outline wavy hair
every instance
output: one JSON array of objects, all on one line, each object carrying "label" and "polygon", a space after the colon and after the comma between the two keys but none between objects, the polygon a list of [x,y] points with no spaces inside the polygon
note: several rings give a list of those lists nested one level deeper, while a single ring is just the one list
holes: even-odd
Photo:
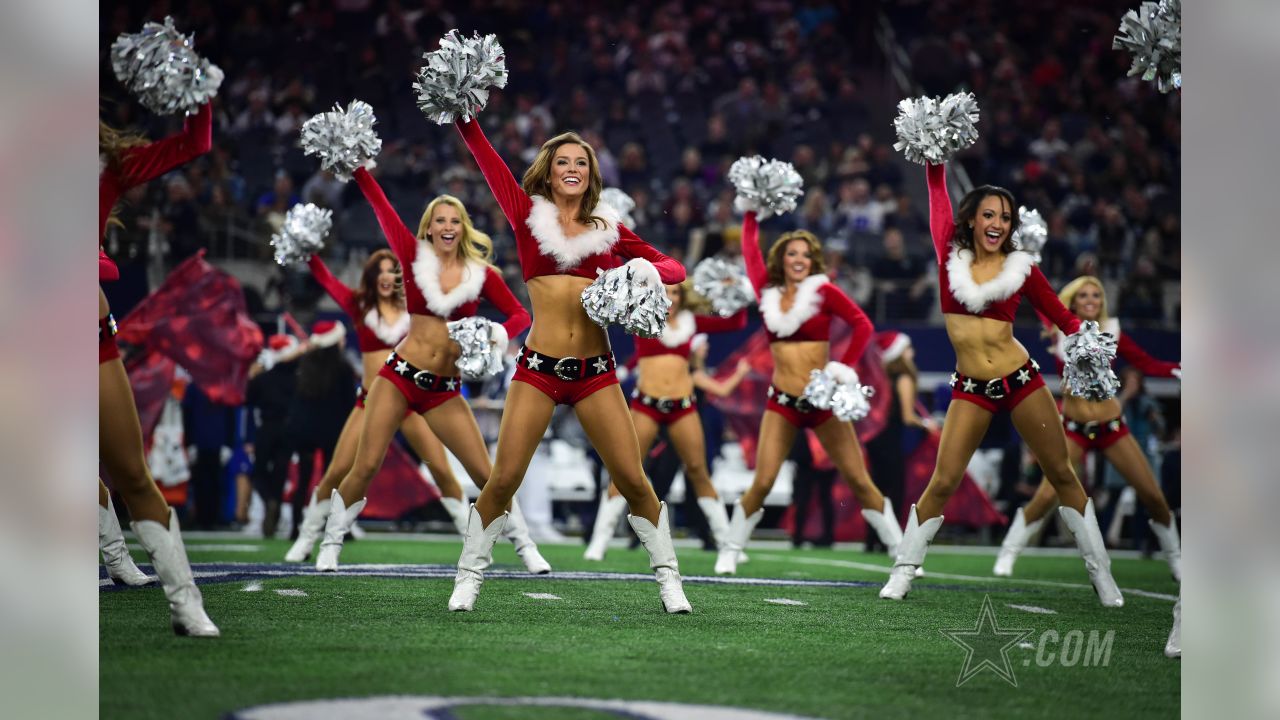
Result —
[{"label": "wavy hair", "polygon": [[544,142],[533,162],[526,171],[520,183],[525,194],[542,196],[549,201],[553,199],[551,187],[551,170],[556,150],[567,143],[575,143],[584,149],[588,158],[589,170],[587,188],[583,195],[576,220],[583,224],[602,229],[607,228],[607,222],[601,217],[593,214],[599,201],[603,187],[603,182],[594,148],[574,132],[565,132]]},{"label": "wavy hair", "polygon": [[429,202],[421,217],[417,233],[417,239],[430,241],[427,233],[435,210],[442,204],[451,206],[459,213],[463,227],[463,235],[458,245],[460,257],[464,260],[478,260],[487,264],[493,254],[493,242],[489,235],[475,228],[463,202],[455,196],[445,194],[436,197]]},{"label": "wavy hair", "polygon": [[1076,295],[1087,285],[1093,285],[1098,288],[1101,298],[1101,304],[1099,316],[1097,320],[1100,324],[1108,320],[1109,315],[1105,288],[1098,277],[1086,275],[1076,278],[1063,287],[1059,294],[1059,299],[1074,315],[1075,311],[1073,306]]},{"label": "wavy hair", "polygon": [[989,196],[998,196],[1008,203],[1011,214],[1011,218],[1008,233],[998,252],[1006,255],[1015,250],[1012,238],[1020,226],[1020,218],[1017,209],[1017,204],[1011,191],[998,186],[984,185],[974,189],[965,195],[956,211],[954,222],[954,232],[951,244],[958,248],[973,251],[975,247],[972,224],[982,201]]},{"label": "wavy hair", "polygon": [[783,265],[786,246],[793,241],[800,240],[805,242],[810,252],[810,275],[825,274],[826,270],[824,257],[821,242],[814,234],[806,230],[795,230],[783,234],[776,240],[770,248],[766,259],[767,279],[767,286],[785,286],[785,275]]},{"label": "wavy hair", "polygon": [[[390,249],[382,248],[371,254],[363,266],[356,294],[357,305],[362,313],[366,313],[370,310],[377,307],[379,299],[377,285],[383,259],[392,261],[395,273],[399,275],[402,271],[398,259]],[[393,301],[401,306],[405,305],[403,279],[397,279],[393,296]]]}]

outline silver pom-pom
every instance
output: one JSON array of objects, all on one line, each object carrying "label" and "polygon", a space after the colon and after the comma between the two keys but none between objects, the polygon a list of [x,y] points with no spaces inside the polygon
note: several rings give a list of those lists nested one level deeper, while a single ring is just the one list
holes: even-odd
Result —
[{"label": "silver pom-pom", "polygon": [[301,128],[301,146],[305,154],[319,156],[322,168],[332,172],[341,180],[349,180],[351,175],[357,168],[369,164],[380,151],[382,142],[373,129],[376,119],[372,108],[369,104],[359,100],[352,100],[345,111],[337,104],[333,110],[316,115],[308,119]]},{"label": "silver pom-pom", "polygon": [[1097,321],[1084,321],[1077,332],[1067,337],[1064,344],[1065,366],[1063,381],[1071,394],[1093,401],[1115,398],[1121,384],[1111,366],[1117,352],[1117,340],[1113,335],[1101,331]]},{"label": "silver pom-pom", "polygon": [[1013,235],[1011,239],[1015,248],[1029,253],[1037,264],[1041,261],[1041,253],[1047,241],[1047,223],[1041,215],[1038,210],[1029,209],[1024,206],[1019,206],[1019,213],[1020,220],[1018,229]]},{"label": "silver pom-pom", "polygon": [[907,160],[921,164],[940,164],[947,161],[958,152],[974,144],[978,138],[976,124],[979,118],[979,109],[973,93],[952,93],[941,99],[926,97],[904,99],[898,104],[899,112],[893,123],[899,140],[894,145],[895,150],[903,151]]},{"label": "silver pom-pom", "polygon": [[1180,0],[1162,0],[1158,2],[1143,2],[1137,10],[1130,10],[1123,16],[1118,35],[1113,38],[1113,49],[1127,50],[1133,57],[1128,76],[1140,75],[1143,80],[1156,82],[1157,88],[1162,94],[1181,87],[1181,13]]},{"label": "silver pom-pom", "polygon": [[462,353],[455,363],[460,373],[466,380],[482,380],[503,371],[503,353],[505,349],[505,332],[501,331],[501,326],[485,318],[474,316],[447,323],[449,337],[461,347]]},{"label": "silver pom-pom", "polygon": [[490,87],[504,88],[507,82],[504,51],[495,35],[460,37],[456,29],[450,31],[441,39],[439,50],[424,54],[426,63],[420,70],[413,86],[417,93],[419,109],[434,123],[449,124],[460,118],[467,121],[488,103]]},{"label": "silver pom-pom", "polygon": [[324,239],[332,227],[332,210],[322,209],[311,203],[293,205],[287,213],[280,232],[273,234],[270,244],[273,245],[275,261],[282,266],[295,267],[305,264],[311,256],[318,253],[324,246]]},{"label": "silver pom-pom", "polygon": [[634,227],[633,219],[630,213],[636,206],[635,200],[619,188],[606,188],[601,191],[599,201],[612,207],[618,212],[620,221],[624,225],[630,228]]},{"label": "silver pom-pom", "polygon": [[111,63],[116,76],[138,99],[143,106],[157,114],[191,113],[208,102],[217,92],[223,80],[223,71],[194,52],[190,36],[185,36],[177,31],[172,17],[166,17],[163,23],[149,22],[136,34],[122,33],[111,46]]},{"label": "silver pom-pom", "polygon": [[581,300],[587,315],[604,329],[613,324],[621,325],[627,333],[647,338],[659,338],[665,327],[670,304],[663,285],[637,273],[632,265],[625,265],[602,272],[593,283],[582,291]]},{"label": "silver pom-pom", "polygon": [[695,291],[710,302],[715,312],[722,317],[728,317],[755,302],[754,292],[742,266],[719,257],[711,256],[700,261],[693,271],[693,283]]},{"label": "silver pom-pom", "polygon": [[801,397],[807,400],[818,410],[830,410],[841,421],[857,422],[866,417],[871,408],[869,400],[874,394],[874,388],[861,384],[855,374],[852,382],[839,382],[830,373],[816,369],[811,371],[809,381]]},{"label": "silver pom-pom", "polygon": [[741,157],[734,162],[728,173],[728,179],[736,189],[735,208],[740,212],[755,211],[760,219],[793,211],[803,193],[803,179],[789,162],[765,159],[759,156]]}]

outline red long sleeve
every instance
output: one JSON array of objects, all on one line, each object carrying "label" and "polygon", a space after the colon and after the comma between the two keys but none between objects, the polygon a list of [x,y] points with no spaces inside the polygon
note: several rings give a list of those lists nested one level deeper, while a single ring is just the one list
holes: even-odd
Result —
[{"label": "red long sleeve", "polygon": [[499,272],[494,267],[489,267],[486,271],[486,278],[480,294],[496,307],[507,318],[502,324],[507,333],[509,338],[514,338],[522,332],[529,328],[531,324],[531,316],[524,306],[520,304],[506,284]]},{"label": "red long sleeve", "polygon": [[464,122],[460,120],[455,122],[455,126],[475,160],[490,189],[513,229],[518,229],[518,225],[524,223],[532,204],[530,199],[514,176],[488,140],[478,122],[474,120]]},{"label": "red long sleeve", "polygon": [[416,254],[417,238],[406,226],[388,200],[378,183],[366,169],[361,167],[354,172],[353,177],[373,209],[380,226],[389,245],[398,258],[402,267],[407,268],[411,266]]},{"label": "red long sleeve", "polygon": [[1078,331],[1081,324],[1080,319],[1063,305],[1043,274],[1038,267],[1032,267],[1023,287],[1023,294],[1042,318],[1047,318],[1065,334],[1070,335]]},{"label": "red long sleeve", "polygon": [[862,355],[875,333],[874,325],[862,309],[837,286],[833,283],[827,283],[819,290],[823,297],[825,310],[845,321],[852,329],[852,338],[848,347],[839,361],[852,367]]},{"label": "red long sleeve", "polygon": [[313,255],[308,259],[308,264],[314,277],[345,313],[354,320],[359,320],[359,310],[355,291],[340,281],[330,270],[319,256]]},{"label": "red long sleeve", "polygon": [[930,228],[937,260],[940,264],[946,261],[955,229],[951,201],[946,182],[946,166],[929,164],[927,168],[927,180],[929,199]]},{"label": "red long sleeve", "polygon": [[742,229],[741,246],[748,278],[758,299],[765,288],[768,280],[768,272],[759,243],[759,228],[756,213],[749,210],[744,216]]},{"label": "red long sleeve", "polygon": [[697,333],[713,333],[730,332],[746,328],[747,314],[745,308],[727,318],[713,315],[695,315],[695,327]]},{"label": "red long sleeve", "polygon": [[1121,333],[1118,342],[1117,354],[1145,375],[1152,377],[1173,377],[1172,371],[1181,367],[1180,363],[1163,361],[1156,359],[1150,355],[1125,333]]},{"label": "red long sleeve", "polygon": [[127,149],[121,155],[119,176],[122,189],[143,183],[160,176],[176,167],[210,151],[211,147],[212,115],[211,104],[204,104],[196,114],[187,118],[182,132],[144,146]]},{"label": "red long sleeve", "polygon": [[613,248],[613,254],[627,259],[642,258],[653,264],[664,284],[677,284],[684,281],[686,277],[686,271],[681,263],[667,256],[640,238],[634,232],[619,223],[617,227],[619,234],[619,239]]}]

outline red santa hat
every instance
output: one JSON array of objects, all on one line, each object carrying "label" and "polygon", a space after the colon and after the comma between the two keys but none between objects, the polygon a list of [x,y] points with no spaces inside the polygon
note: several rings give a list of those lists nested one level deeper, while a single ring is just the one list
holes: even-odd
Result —
[{"label": "red santa hat", "polygon": [[346,336],[345,326],[333,320],[321,320],[313,324],[309,342],[313,348],[324,348],[336,345]]},{"label": "red santa hat", "polygon": [[290,348],[296,343],[296,339],[292,335],[284,334],[274,334],[268,340],[268,348],[272,351],[278,352]]},{"label": "red santa hat", "polygon": [[890,330],[878,333],[875,337],[875,341],[880,351],[882,361],[886,363],[896,360],[911,346],[911,340],[906,334]]}]

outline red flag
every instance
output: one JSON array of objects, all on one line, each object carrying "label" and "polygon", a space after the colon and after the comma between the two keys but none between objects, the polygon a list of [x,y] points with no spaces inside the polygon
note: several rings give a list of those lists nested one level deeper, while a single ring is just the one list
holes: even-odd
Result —
[{"label": "red flag", "polygon": [[126,368],[138,413],[145,447],[149,449],[153,432],[158,421],[166,400],[172,391],[175,369],[173,361],[157,352],[147,351],[130,357]]},{"label": "red flag", "polygon": [[[1008,521],[992,504],[986,495],[967,473],[943,510],[947,525],[961,525],[977,528],[992,525],[1005,525]],[[920,444],[907,459],[905,471],[905,502],[903,508],[899,508],[900,520],[905,521],[905,515],[927,487],[936,465],[940,437],[939,433],[928,433]]]},{"label": "red flag", "polygon": [[[361,514],[361,518],[393,520],[399,519],[415,509],[425,506],[439,499],[440,494],[437,488],[420,474],[418,462],[396,442],[391,442],[381,468],[372,481],[367,492],[367,504]],[[321,454],[317,451],[312,478],[307,479],[306,493],[308,497],[322,479],[325,469]],[[287,503],[299,487],[298,464],[290,465],[284,499]]]}]

